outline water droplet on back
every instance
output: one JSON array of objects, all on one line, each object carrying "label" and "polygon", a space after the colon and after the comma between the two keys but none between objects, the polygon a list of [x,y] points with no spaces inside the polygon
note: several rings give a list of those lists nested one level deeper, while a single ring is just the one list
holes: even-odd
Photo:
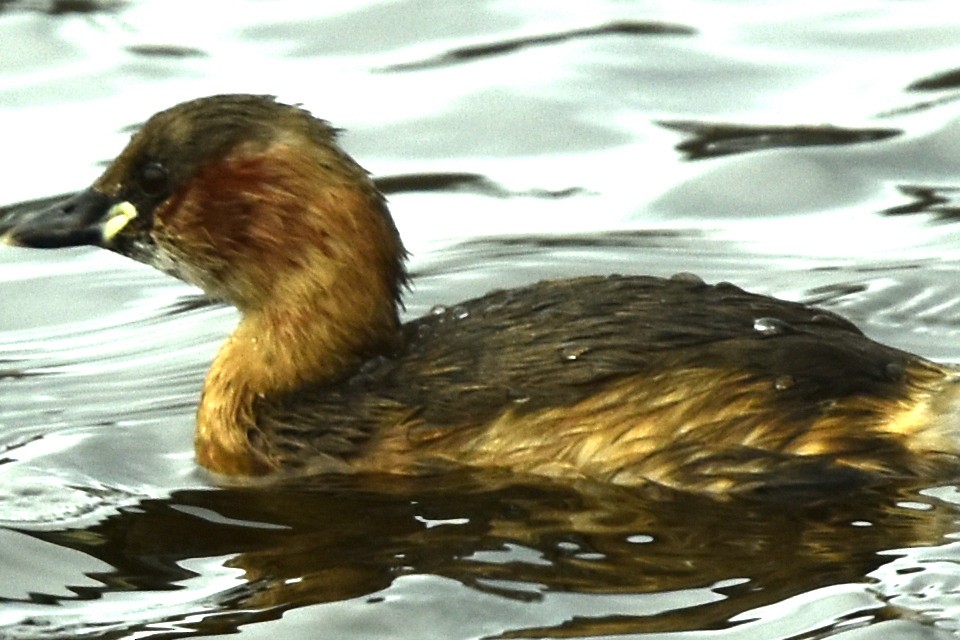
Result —
[{"label": "water droplet on back", "polygon": [[782,375],[777,377],[774,381],[774,386],[775,390],[779,391],[783,391],[788,389],[794,386],[795,380],[792,376],[788,375]]},{"label": "water droplet on back", "polygon": [[679,272],[670,276],[668,280],[682,282],[694,285],[705,285],[704,280],[696,274],[689,272]]},{"label": "water droplet on back", "polygon": [[892,381],[898,381],[902,379],[906,372],[904,365],[898,362],[889,362],[884,368],[884,373],[887,378]]},{"label": "water droplet on back", "polygon": [[589,351],[589,347],[581,344],[573,343],[564,343],[559,350],[559,354],[564,361],[573,361],[577,360]]},{"label": "water droplet on back", "polygon": [[769,317],[761,317],[755,319],[753,325],[753,329],[757,332],[766,337],[781,335],[793,332],[793,327],[788,323],[777,318]]},{"label": "water droplet on back", "polygon": [[516,389],[511,388],[507,390],[507,396],[510,401],[515,404],[525,404],[531,400],[530,396],[524,392]]}]

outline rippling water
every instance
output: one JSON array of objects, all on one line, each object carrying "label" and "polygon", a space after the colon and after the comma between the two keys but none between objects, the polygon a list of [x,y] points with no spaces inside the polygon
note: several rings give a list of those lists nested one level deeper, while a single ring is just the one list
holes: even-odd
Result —
[{"label": "rippling water", "polygon": [[[122,146],[132,127],[160,108],[198,95],[229,91],[270,93],[304,105],[345,129],[344,144],[380,181],[413,257],[408,316],[494,288],[570,274],[696,272],[709,281],[732,280],[750,289],[825,305],[854,319],[873,337],[942,361],[960,361],[960,298],[957,294],[960,19],[951,0],[770,3],[765,1],[593,2],[277,2],[237,1],[48,2],[0,1],[0,203],[28,202],[83,188]],[[245,637],[418,638],[947,638],[960,634],[960,493],[955,486],[907,487],[830,507],[728,504],[602,488],[460,476],[422,482],[360,477],[258,490],[217,488],[192,462],[193,413],[205,368],[237,317],[233,310],[206,303],[195,290],[127,261],[92,249],[46,253],[5,247],[0,255],[0,637],[174,637],[241,632]]]}]

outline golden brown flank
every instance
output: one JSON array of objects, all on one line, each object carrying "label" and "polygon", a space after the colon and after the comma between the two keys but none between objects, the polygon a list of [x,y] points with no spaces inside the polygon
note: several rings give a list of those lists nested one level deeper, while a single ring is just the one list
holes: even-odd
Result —
[{"label": "golden brown flank", "polygon": [[927,476],[953,469],[957,454],[956,371],[873,341],[833,312],[747,293],[729,284],[707,285],[693,277],[595,277],[552,281],[494,293],[401,326],[396,313],[405,279],[403,247],[385,203],[365,171],[335,145],[335,131],[307,112],[263,96],[223,95],[186,102],[152,117],[89,191],[19,223],[3,237],[8,244],[44,247],[96,244],[155,266],[239,307],[243,320],[218,354],[207,376],[197,418],[196,449],[199,462],[213,471],[233,475],[359,471],[422,474],[466,464],[565,478],[589,478],[632,486],[652,482],[676,488],[717,493],[837,486],[886,477]]}]

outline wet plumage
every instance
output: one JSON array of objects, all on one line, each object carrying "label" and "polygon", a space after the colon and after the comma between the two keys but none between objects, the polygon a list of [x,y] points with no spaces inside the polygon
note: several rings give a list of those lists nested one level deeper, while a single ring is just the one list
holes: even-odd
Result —
[{"label": "wet plumage", "polygon": [[202,465],[229,475],[335,472],[437,473],[462,465],[631,485],[650,483],[715,494],[850,485],[885,478],[938,474],[956,466],[955,370],[867,339],[853,324],[828,311],[748,293],[728,284],[708,285],[694,277],[601,276],[544,282],[467,301],[401,326],[396,308],[406,279],[402,244],[383,199],[365,172],[335,144],[335,130],[303,110],[264,96],[212,96],[180,105],[152,117],[93,187],[69,202],[24,220],[3,236],[7,243],[43,247],[93,244],[147,262],[239,307],[243,320],[211,365],[198,411],[197,454]]},{"label": "wet plumage", "polygon": [[[405,324],[402,345],[390,355],[372,359],[337,383],[311,386],[263,403],[253,445],[290,465],[362,459],[370,441],[382,441],[379,464],[409,472],[429,471],[466,460],[489,467],[510,460],[510,467],[547,475],[596,478],[633,485],[652,480],[669,486],[715,492],[756,490],[761,487],[800,488],[813,484],[858,483],[875,473],[904,476],[928,472],[951,462],[931,449],[918,458],[908,442],[926,428],[906,421],[904,412],[923,398],[933,401],[951,370],[867,339],[854,325],[829,311],[748,293],[730,284],[709,285],[685,275],[669,279],[615,276],[549,281],[514,290],[495,292]],[[490,424],[504,423],[494,439]]]}]

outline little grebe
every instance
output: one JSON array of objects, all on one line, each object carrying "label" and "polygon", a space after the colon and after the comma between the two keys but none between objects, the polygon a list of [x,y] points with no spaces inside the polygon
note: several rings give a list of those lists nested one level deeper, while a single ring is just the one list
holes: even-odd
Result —
[{"label": "little grebe", "polygon": [[398,302],[405,283],[404,250],[385,202],[366,172],[336,145],[335,130],[303,109],[262,96],[221,95],[186,102],[153,116],[91,188],[12,227],[2,242],[30,247],[99,246],[147,263],[238,307],[243,319],[217,355],[207,376],[197,416],[196,451],[199,462],[215,472],[237,476],[290,472],[361,471],[418,474],[464,465],[633,485],[648,483],[715,494],[853,483],[888,477],[930,476],[955,468],[959,448],[957,371],[867,339],[853,324],[825,310],[745,292],[729,284],[708,285],[694,277],[590,277],[544,282],[471,300],[453,310],[400,325]]}]

